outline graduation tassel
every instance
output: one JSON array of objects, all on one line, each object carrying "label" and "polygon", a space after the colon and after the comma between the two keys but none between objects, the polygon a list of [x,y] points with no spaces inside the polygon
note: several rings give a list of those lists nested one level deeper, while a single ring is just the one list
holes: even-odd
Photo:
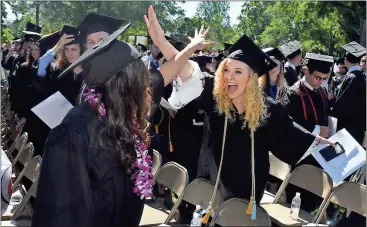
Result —
[{"label": "graduation tassel", "polygon": [[254,199],[253,196],[251,196],[249,204],[247,209],[246,212],[247,215],[251,215],[252,213],[253,207],[253,203]]},{"label": "graduation tassel", "polygon": [[202,219],[200,220],[202,224],[207,224],[209,220],[210,215],[211,217],[212,210],[213,210],[211,206],[209,206],[208,209],[207,213],[206,213]]},{"label": "graduation tassel", "polygon": [[201,219],[201,223],[203,224],[207,224],[211,215],[213,211],[212,204],[214,203],[220,180],[222,166],[223,162],[224,152],[226,137],[227,128],[228,118],[229,117],[225,116],[224,128],[222,146],[222,150],[221,157],[219,165],[218,172],[215,185],[211,199],[209,202],[209,204],[206,210],[201,213],[205,213],[206,212],[205,216]]},{"label": "graduation tassel", "polygon": [[159,142],[160,144],[160,139],[159,128],[158,130],[159,125],[155,125],[156,140],[158,144]]},{"label": "graduation tassel", "polygon": [[255,168],[254,149],[254,132],[255,131],[251,130],[251,162],[252,186],[252,190],[250,200],[247,211],[246,212],[247,215],[251,215],[251,220],[256,220],[256,200],[255,193]]},{"label": "graduation tassel", "polygon": [[169,126],[167,127],[169,127],[168,131],[169,135],[169,148],[170,152],[173,152],[173,145],[171,139],[171,116],[169,116]]}]

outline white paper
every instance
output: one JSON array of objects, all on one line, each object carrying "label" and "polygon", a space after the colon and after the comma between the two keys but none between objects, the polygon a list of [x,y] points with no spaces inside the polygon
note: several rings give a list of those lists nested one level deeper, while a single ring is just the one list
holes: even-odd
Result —
[{"label": "white paper", "polygon": [[328,133],[328,137],[330,137],[334,135],[335,133],[336,135],[337,127],[337,122],[338,122],[337,118],[336,118],[329,116],[328,119],[328,129],[329,129]]},{"label": "white paper", "polygon": [[345,153],[338,156],[327,162],[319,152],[328,145],[318,145],[313,148],[311,153],[321,166],[326,171],[336,184],[340,183],[343,180],[365,164],[366,160],[366,152],[361,146],[347,131],[346,129],[341,130],[328,139],[332,142],[338,142],[344,147]]},{"label": "white paper", "polygon": [[170,110],[176,113],[178,111],[172,106],[171,106],[167,100],[163,98],[161,98],[160,105],[165,108],[165,109]]},{"label": "white paper", "polygon": [[32,108],[31,111],[35,113],[42,121],[52,129],[59,125],[67,114],[73,107],[73,105],[58,91],[39,104]]},{"label": "white paper", "polygon": [[[314,141],[305,153],[297,163],[297,164],[303,160],[310,155],[313,147],[315,146],[316,142],[317,141]],[[312,133],[312,134],[316,136],[319,135],[320,131],[320,127],[319,125],[315,125],[315,127]]]}]

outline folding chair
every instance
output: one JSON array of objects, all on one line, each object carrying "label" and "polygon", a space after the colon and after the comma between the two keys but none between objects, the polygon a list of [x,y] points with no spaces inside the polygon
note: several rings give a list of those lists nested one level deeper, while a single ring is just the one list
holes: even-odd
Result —
[{"label": "folding chair", "polygon": [[[189,184],[181,195],[178,199],[171,211],[169,215],[164,223],[167,224],[172,220],[175,213],[178,209],[182,201],[185,201],[195,206],[195,205],[199,205],[204,208],[207,206],[211,198],[215,185],[211,182],[205,179],[202,179],[198,178],[193,181]],[[214,202],[212,206],[215,212],[223,201],[223,199],[218,189],[216,195]]]},{"label": "folding chair", "polygon": [[162,159],[161,155],[157,150],[153,149],[153,155],[152,172],[154,177],[155,175],[160,167],[161,167],[162,163]]},{"label": "folding chair", "polygon": [[[163,185],[170,190],[180,196],[188,184],[189,177],[186,168],[185,168],[177,163],[173,162],[168,162],[162,166],[157,172],[154,178],[153,182]],[[140,223],[140,225],[161,224],[168,218],[169,212],[162,204],[148,204],[150,205],[145,204],[144,209]]]},{"label": "folding chair", "polygon": [[[36,196],[37,184],[40,172],[42,158],[39,156],[35,156],[29,163],[22,171],[19,176],[14,183],[12,187],[13,192],[18,189],[23,198],[20,204],[14,205],[15,211],[11,211],[2,218],[6,219],[10,216],[13,221],[22,215],[25,207],[28,214],[26,215],[32,218],[33,214],[33,209],[32,204],[29,203],[29,199]],[[31,183],[28,189],[23,185],[25,178]]]},{"label": "folding chair", "polygon": [[231,198],[223,203],[219,208],[213,219],[210,224],[211,227],[217,224],[221,226],[271,226],[271,220],[267,212],[262,207],[258,206],[256,208],[256,220],[251,220],[251,215],[246,214],[247,207],[248,209],[249,202],[245,200],[237,198]]},{"label": "folding chair", "polygon": [[333,189],[325,204],[321,209],[320,215],[319,215],[315,223],[319,223],[328,206],[330,202],[345,208],[366,217],[366,185],[361,184],[354,182],[344,182]]},{"label": "folding chair", "polygon": [[314,217],[309,213],[301,209],[300,210],[298,221],[290,218],[290,208],[277,204],[279,200],[281,195],[284,191],[288,184],[291,184],[308,191],[319,197],[324,199],[320,206],[322,208],[331,192],[333,185],[333,181],[327,174],[324,170],[318,168],[311,165],[302,165],[295,168],[282,184],[276,195],[274,202],[271,204],[265,204],[261,205],[267,212],[270,216],[272,220],[276,225],[281,226],[298,226],[303,225],[309,223],[315,223],[316,220],[320,213],[320,209]]},{"label": "folding chair", "polygon": [[16,140],[12,145],[6,152],[8,157],[12,157],[13,152],[16,151],[18,152],[15,155],[15,156],[24,148],[27,143],[28,139],[28,133],[26,132],[24,132],[20,137],[16,139]]},{"label": "folding chair", "polygon": [[13,161],[12,164],[14,168],[14,171],[16,178],[18,177],[20,173],[24,168],[32,159],[34,152],[34,148],[32,143],[30,142],[28,142],[24,148],[19,152]]},{"label": "folding chair", "polygon": [[[272,153],[269,152],[270,170],[269,174],[283,181],[287,178],[290,173],[291,169],[290,165],[289,165],[275,157]],[[275,197],[275,195],[267,191],[265,191],[262,199],[260,202],[260,204],[272,203],[274,201]]]}]

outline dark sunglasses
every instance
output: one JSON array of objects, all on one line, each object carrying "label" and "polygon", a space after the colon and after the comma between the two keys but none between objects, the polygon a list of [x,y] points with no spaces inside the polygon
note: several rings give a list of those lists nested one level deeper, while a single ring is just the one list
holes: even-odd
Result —
[{"label": "dark sunglasses", "polygon": [[366,63],[366,60],[365,59],[360,61],[363,63]]},{"label": "dark sunglasses", "polygon": [[315,80],[320,80],[318,81],[323,80],[325,81],[329,79],[328,77],[322,78],[324,77],[315,76],[317,75],[311,74],[317,79]]}]

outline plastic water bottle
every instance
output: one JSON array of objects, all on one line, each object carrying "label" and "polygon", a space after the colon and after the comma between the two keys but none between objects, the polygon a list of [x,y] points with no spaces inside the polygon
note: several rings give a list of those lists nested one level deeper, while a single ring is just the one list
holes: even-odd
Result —
[{"label": "plastic water bottle", "polygon": [[291,210],[290,217],[295,220],[297,220],[298,219],[301,205],[301,201],[300,194],[301,193],[297,192],[295,197],[293,198],[291,206]]},{"label": "plastic water bottle", "polygon": [[195,211],[194,211],[192,220],[190,226],[201,226],[201,217],[202,219],[201,210],[201,206],[199,205],[197,205]]}]

